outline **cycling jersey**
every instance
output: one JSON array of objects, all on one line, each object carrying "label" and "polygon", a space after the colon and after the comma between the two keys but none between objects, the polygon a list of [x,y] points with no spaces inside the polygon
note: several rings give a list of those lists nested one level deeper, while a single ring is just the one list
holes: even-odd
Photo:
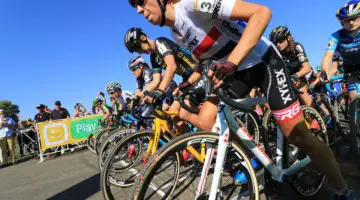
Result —
[{"label": "cycling jersey", "polygon": [[[360,36],[359,31],[355,37],[352,37],[350,33],[348,33],[345,29],[341,29],[331,35],[328,44],[327,51],[336,51],[340,54],[343,59],[343,67],[345,73],[358,72],[360,71]],[[347,88],[349,92],[356,91],[360,92],[359,84],[360,80],[357,76],[349,76],[347,83]]]},{"label": "cycling jersey", "polygon": [[137,89],[142,90],[143,90],[144,86],[147,84],[151,83],[153,80],[153,74],[155,73],[159,73],[159,71],[158,70],[154,71],[153,69],[149,68],[147,68],[147,67],[143,69],[143,73],[142,76],[138,77],[136,80],[137,85]]},{"label": "cycling jersey", "polygon": [[355,37],[355,38],[351,36],[352,35],[345,30],[346,29],[341,29],[330,36],[328,43],[327,51],[336,51],[340,54],[343,59],[344,64],[344,68],[346,72],[352,72],[353,68],[355,67],[359,67],[357,70],[360,70],[360,36],[359,31],[358,33]]},{"label": "cycling jersey", "polygon": [[164,58],[168,55],[173,55],[175,59],[176,65],[177,63],[176,74],[177,74],[183,77],[183,79],[186,79],[195,71],[198,64],[198,60],[192,56],[191,52],[175,43],[172,41],[166,38],[161,37],[155,40],[156,52],[157,53],[151,53],[151,55],[150,55],[153,71],[159,73],[163,70],[161,69],[166,69],[166,65],[164,62]]},{"label": "cycling jersey", "polygon": [[291,75],[297,73],[301,68],[303,63],[309,62],[309,61],[303,46],[299,43],[295,43],[295,52],[290,52],[292,51],[286,52],[281,52],[282,57],[288,68]]},{"label": "cycling jersey", "polygon": [[[175,5],[175,23],[174,25],[176,29],[171,32],[176,42],[190,50],[194,55],[201,59],[225,60],[235,47],[239,41],[245,29],[246,25],[245,23],[241,22],[230,21],[230,16],[236,0],[182,0]],[[261,62],[262,62],[262,56],[264,55],[271,44],[264,36],[261,39],[245,60],[240,65],[239,70],[249,68]]]}]

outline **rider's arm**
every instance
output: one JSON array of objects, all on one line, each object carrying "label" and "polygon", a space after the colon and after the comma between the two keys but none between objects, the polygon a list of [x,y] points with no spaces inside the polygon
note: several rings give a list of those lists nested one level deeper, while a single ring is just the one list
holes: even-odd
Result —
[{"label": "rider's arm", "polygon": [[338,41],[338,33],[334,33],[330,38],[328,42],[328,44],[324,57],[322,61],[322,69],[327,73],[328,77],[329,78],[330,78],[330,74],[332,63],[333,57],[335,53],[337,47]]},{"label": "rider's arm", "polygon": [[138,89],[136,89],[135,94],[135,96],[139,96],[142,92],[142,90]]},{"label": "rider's arm", "polygon": [[146,85],[145,84],[145,89],[150,92],[159,87],[159,85],[161,81],[161,74],[159,73],[155,73],[153,74],[153,78],[152,82]]},{"label": "rider's arm", "polygon": [[109,111],[109,107],[108,109],[106,105],[104,105],[103,104],[102,109],[105,114],[105,119],[109,117],[111,114],[110,109]]},{"label": "rider's arm", "polygon": [[164,73],[163,79],[160,84],[159,87],[160,90],[165,91],[165,90],[173,79],[176,71],[177,66],[175,61],[175,57],[171,54],[169,54],[164,57],[164,61],[166,66],[165,75]]},{"label": "rider's arm", "polygon": [[195,83],[201,79],[202,77],[202,67],[198,67],[195,72],[192,73],[188,80],[189,83],[191,84]]},{"label": "rider's arm", "polygon": [[269,23],[272,15],[270,9],[264,6],[243,1],[237,0],[233,9],[232,10],[230,17],[231,20],[237,20],[246,21],[247,25],[243,33],[241,38],[236,46],[229,56],[227,60],[237,65],[244,61],[251,51],[256,45],[260,39]]},{"label": "rider's arm", "polygon": [[307,56],[304,48],[300,43],[296,43],[295,47],[296,55],[300,64],[301,64],[301,68],[296,74],[299,78],[304,76],[311,72],[311,67]]}]

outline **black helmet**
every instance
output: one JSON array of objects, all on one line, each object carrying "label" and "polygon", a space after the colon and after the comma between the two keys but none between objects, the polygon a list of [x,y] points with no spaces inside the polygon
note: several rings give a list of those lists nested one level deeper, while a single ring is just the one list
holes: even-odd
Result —
[{"label": "black helmet", "polygon": [[128,30],[125,35],[124,42],[126,47],[130,53],[133,53],[135,50],[140,49],[140,44],[139,40],[141,35],[147,36],[146,35],[141,28],[137,28],[133,27]]},{"label": "black helmet", "polygon": [[276,28],[272,30],[272,31],[269,36],[269,38],[274,44],[285,39],[290,35],[291,35],[289,28],[285,26],[280,26]]}]

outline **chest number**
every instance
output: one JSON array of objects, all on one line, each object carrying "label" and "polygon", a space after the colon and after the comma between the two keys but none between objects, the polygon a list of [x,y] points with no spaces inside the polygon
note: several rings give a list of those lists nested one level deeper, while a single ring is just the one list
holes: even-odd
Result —
[{"label": "chest number", "polygon": [[[202,2],[201,5],[201,9],[204,11],[209,11],[211,9],[212,5],[211,3],[207,2]],[[206,9],[208,10],[205,10]]]}]

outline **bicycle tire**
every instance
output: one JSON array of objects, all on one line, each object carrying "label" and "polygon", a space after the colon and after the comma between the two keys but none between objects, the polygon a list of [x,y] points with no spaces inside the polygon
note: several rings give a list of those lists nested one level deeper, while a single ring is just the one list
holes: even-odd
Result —
[{"label": "bicycle tire", "polygon": [[89,151],[95,154],[96,154],[95,148],[94,144],[96,139],[97,134],[98,134],[102,131],[104,131],[104,128],[99,128],[95,130],[89,134],[86,141],[86,145]]},{"label": "bicycle tire", "polygon": [[360,168],[360,115],[360,96],[356,96],[352,101],[350,105],[350,116],[349,121],[350,119],[350,140],[352,151],[352,156],[353,154],[355,164]]},{"label": "bicycle tire", "polygon": [[337,100],[338,100],[339,104],[339,112],[341,112],[345,118],[346,119],[348,120],[350,116],[349,115],[349,109],[351,102],[350,103],[350,98],[348,92],[345,92],[340,94]]},{"label": "bicycle tire", "polygon": [[[192,146],[202,141],[206,141],[213,144],[217,146],[218,145],[219,135],[218,133],[204,132],[194,132],[192,133],[188,133],[177,137],[159,149],[157,155],[148,162],[146,166],[141,173],[140,178],[137,179],[133,189],[132,195],[131,199],[137,200],[144,199],[145,194],[150,183],[152,178],[165,159],[173,155],[178,155],[180,150],[184,149],[188,146]],[[236,152],[235,155],[241,157],[244,164],[245,162],[247,166],[246,168],[250,171],[246,174],[251,177],[250,178],[252,184],[251,185],[249,193],[250,199],[259,199],[259,191],[258,186],[257,177],[253,168],[247,155],[240,145],[234,142],[231,142],[229,152]],[[179,178],[179,174],[175,178],[175,183],[167,194],[168,196],[161,198],[164,199],[174,199],[172,195],[177,185],[183,185],[178,182]],[[203,197],[205,199],[207,198]]]},{"label": "bicycle tire", "polygon": [[135,132],[137,130],[133,129],[121,129],[111,135],[108,135],[108,137],[104,139],[104,141],[101,146],[98,158],[99,169],[102,170],[105,163],[105,161],[109,153],[119,141],[124,137]]},{"label": "bicycle tire", "polygon": [[101,143],[103,142],[104,138],[108,137],[106,136],[112,133],[118,129],[115,128],[107,128],[109,129],[105,129],[107,130],[100,133],[97,135],[94,144],[95,142],[94,148],[97,155],[99,155],[99,151],[101,147]]},{"label": "bicycle tire", "polygon": [[[105,199],[115,199],[114,196],[111,191],[111,187],[115,185],[115,186],[120,187],[127,187],[132,186],[135,182],[135,180],[130,182],[128,182],[121,180],[116,179],[111,176],[110,172],[122,173],[127,171],[136,165],[142,155],[139,153],[142,153],[142,147],[143,143],[139,144],[138,142],[139,148],[139,152],[133,160],[133,162],[127,166],[115,170],[112,165],[118,153],[122,148],[126,147],[127,144],[137,138],[148,137],[150,137],[154,135],[154,131],[139,131],[141,132],[136,132],[125,137],[120,140],[113,149],[112,151],[107,158],[104,165],[103,170],[101,173],[100,182],[101,182],[100,186],[101,186],[102,193]],[[138,139],[137,142],[139,141]]]}]

